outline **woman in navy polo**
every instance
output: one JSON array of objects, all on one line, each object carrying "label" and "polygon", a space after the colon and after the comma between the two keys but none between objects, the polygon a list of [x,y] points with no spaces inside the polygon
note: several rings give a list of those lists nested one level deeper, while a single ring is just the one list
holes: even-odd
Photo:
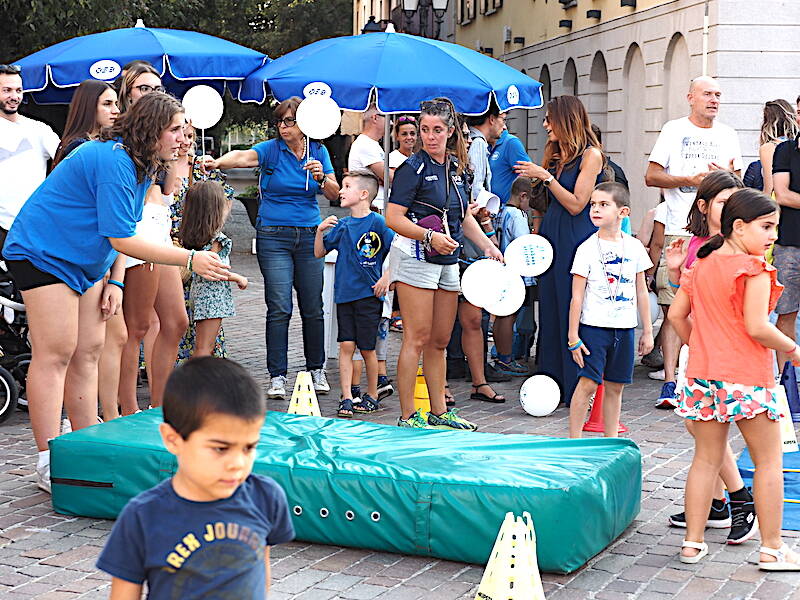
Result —
[{"label": "woman in navy polo", "polygon": [[[476,430],[477,426],[456,414],[456,409],[447,410],[445,400],[445,349],[450,339],[456,315],[460,288],[458,258],[462,237],[466,236],[481,249],[485,256],[502,260],[502,255],[486,236],[468,209],[470,189],[465,177],[465,168],[468,158],[462,133],[457,124],[457,115],[451,102],[445,98],[438,98],[421,104],[419,133],[422,149],[409,157],[396,170],[386,215],[386,224],[396,232],[392,249],[394,257],[391,274],[404,320],[404,334],[397,367],[401,412],[397,426],[417,428],[430,427]],[[421,355],[431,402],[431,411],[427,418],[414,409],[414,384]],[[451,152],[448,143],[455,149]]]},{"label": "woman in navy polo", "polygon": [[292,287],[296,291],[301,315],[306,369],[311,372],[315,390],[324,393],[330,390],[323,367],[325,360],[322,292],[324,259],[314,257],[314,240],[320,216],[316,195],[321,192],[329,200],[338,198],[339,189],[327,149],[321,144],[311,142],[310,156],[306,157],[304,136],[297,125],[295,117],[301,98],[293,97],[280,103],[274,111],[280,138],[259,143],[249,150],[231,151],[216,160],[206,158],[205,167],[220,169],[260,167],[260,202],[257,223],[257,255],[265,285],[267,366],[272,380],[267,396],[282,399],[286,395],[288,335],[289,322],[292,312]]}]

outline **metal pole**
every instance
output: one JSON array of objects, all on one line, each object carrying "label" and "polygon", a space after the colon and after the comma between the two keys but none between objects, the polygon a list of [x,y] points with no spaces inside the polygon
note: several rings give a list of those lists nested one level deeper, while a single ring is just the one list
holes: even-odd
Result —
[{"label": "metal pole", "polygon": [[708,47],[709,25],[709,0],[705,0],[703,27],[702,40],[702,75],[704,76],[708,75]]},{"label": "metal pole", "polygon": [[[389,195],[391,186],[390,179],[389,157],[390,151],[391,153],[390,114],[385,114],[385,123],[383,143],[384,153],[384,206],[385,208]],[[385,209],[381,211],[383,213]]]}]

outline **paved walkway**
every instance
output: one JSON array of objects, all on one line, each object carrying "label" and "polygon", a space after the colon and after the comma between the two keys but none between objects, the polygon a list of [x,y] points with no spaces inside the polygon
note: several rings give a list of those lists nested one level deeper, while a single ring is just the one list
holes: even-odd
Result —
[{"label": "paved walkway", "polygon": [[[576,573],[568,575],[542,575],[548,599],[724,599],[800,600],[800,577],[796,574],[763,574],[755,565],[757,541],[738,546],[723,546],[726,530],[708,530],[711,555],[699,565],[683,565],[676,559],[683,532],[667,526],[667,515],[681,510],[682,492],[693,445],[680,420],[669,412],[652,409],[660,387],[637,366],[635,382],[626,390],[622,421],[630,427],[630,437],[640,446],[643,460],[642,511],[623,535]],[[94,562],[113,524],[109,521],[61,516],[53,513],[49,496],[37,490],[34,480],[35,450],[26,414],[18,411],[0,430],[0,598],[54,600],[108,598],[108,577],[94,569]],[[382,600],[473,599],[483,567],[438,560],[297,542],[273,548],[273,600],[378,599]],[[263,284],[253,255],[238,253],[233,258],[234,269],[250,277],[252,287],[237,295],[238,316],[225,322],[230,354],[265,384]],[[563,436],[567,429],[567,409],[560,408],[547,418],[528,417],[517,404],[518,382],[497,385],[511,400],[502,406],[467,401],[469,388],[465,381],[450,382],[464,416],[481,424],[481,431]],[[237,202],[233,224],[234,248],[243,251],[249,246],[248,231]],[[385,400],[390,409],[370,418],[373,422],[390,423],[397,417],[397,397]],[[320,401],[323,416],[335,414],[337,387]],[[302,348],[298,345],[290,349],[290,372],[303,367]],[[786,532],[788,544],[798,546],[798,532]],[[292,339],[299,339],[299,318],[292,320]],[[286,410],[287,402],[270,402],[270,410]],[[400,335],[392,333],[391,348],[396,352]],[[736,452],[743,447],[738,434],[732,440]],[[334,362],[330,379],[336,385]]]}]

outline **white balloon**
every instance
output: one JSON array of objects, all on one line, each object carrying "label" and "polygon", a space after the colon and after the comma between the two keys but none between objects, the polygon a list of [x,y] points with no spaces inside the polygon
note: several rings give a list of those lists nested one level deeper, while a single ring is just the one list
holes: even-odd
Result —
[{"label": "white balloon", "polygon": [[551,266],[553,259],[553,249],[548,240],[539,235],[531,234],[521,236],[513,240],[505,249],[504,258],[506,265],[515,270],[522,276],[531,277],[541,275]]},{"label": "white balloon", "polygon": [[651,320],[652,323],[655,323],[658,319],[660,315],[660,308],[658,302],[658,297],[652,290],[649,294],[649,304]]},{"label": "white balloon", "polygon": [[541,417],[550,415],[557,407],[560,401],[560,389],[558,384],[555,380],[548,376],[543,374],[539,374],[531,377],[526,380],[521,387],[520,392],[520,403],[524,411],[532,416]]},{"label": "white balloon", "polygon": [[199,129],[207,129],[212,127],[218,123],[223,114],[224,107],[223,100],[219,93],[212,87],[205,85],[198,85],[189,89],[184,96],[182,101],[186,114],[187,119],[190,120],[193,126]]},{"label": "white balloon", "polygon": [[328,138],[336,132],[341,122],[341,112],[337,103],[328,96],[313,95],[304,99],[299,105],[295,116],[298,126],[303,133],[310,138],[320,140]]},{"label": "white balloon", "polygon": [[491,314],[498,316],[506,316],[511,315],[518,311],[524,302],[525,298],[525,285],[519,273],[508,267],[504,266],[499,277],[496,281],[483,283],[488,287],[491,287],[493,294],[489,301],[485,303],[484,308]]},{"label": "white balloon", "polygon": [[469,265],[462,275],[461,284],[462,291],[467,301],[476,306],[483,307],[490,302],[493,297],[497,295],[493,287],[498,280],[502,277],[504,267],[500,262],[490,259],[482,259],[476,261]]}]

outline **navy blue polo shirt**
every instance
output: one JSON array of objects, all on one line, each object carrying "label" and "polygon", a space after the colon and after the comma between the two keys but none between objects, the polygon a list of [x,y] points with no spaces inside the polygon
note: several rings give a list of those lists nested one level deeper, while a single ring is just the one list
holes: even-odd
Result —
[{"label": "navy blue polo shirt", "polygon": [[[306,163],[305,158],[298,159],[282,139],[260,142],[251,148],[258,154],[259,166],[263,170],[269,167],[274,168],[273,172],[264,185],[265,178],[261,178],[261,201],[259,207],[258,220],[259,226],[280,226],[313,227],[318,225],[321,220],[316,195],[321,189],[319,184],[309,174],[308,181],[308,190],[306,190],[307,172],[303,167]],[[316,144],[312,144],[311,158],[321,161],[325,175],[334,172],[328,151],[323,144],[318,145],[319,150],[315,149]],[[279,144],[278,160],[276,165],[267,165],[270,144]]]},{"label": "navy blue polo shirt", "polygon": [[510,198],[512,184],[517,177],[513,169],[517,161],[531,161],[520,139],[506,131],[504,131],[491,150],[489,162],[492,175],[491,184],[491,191],[499,197],[503,207]]}]

